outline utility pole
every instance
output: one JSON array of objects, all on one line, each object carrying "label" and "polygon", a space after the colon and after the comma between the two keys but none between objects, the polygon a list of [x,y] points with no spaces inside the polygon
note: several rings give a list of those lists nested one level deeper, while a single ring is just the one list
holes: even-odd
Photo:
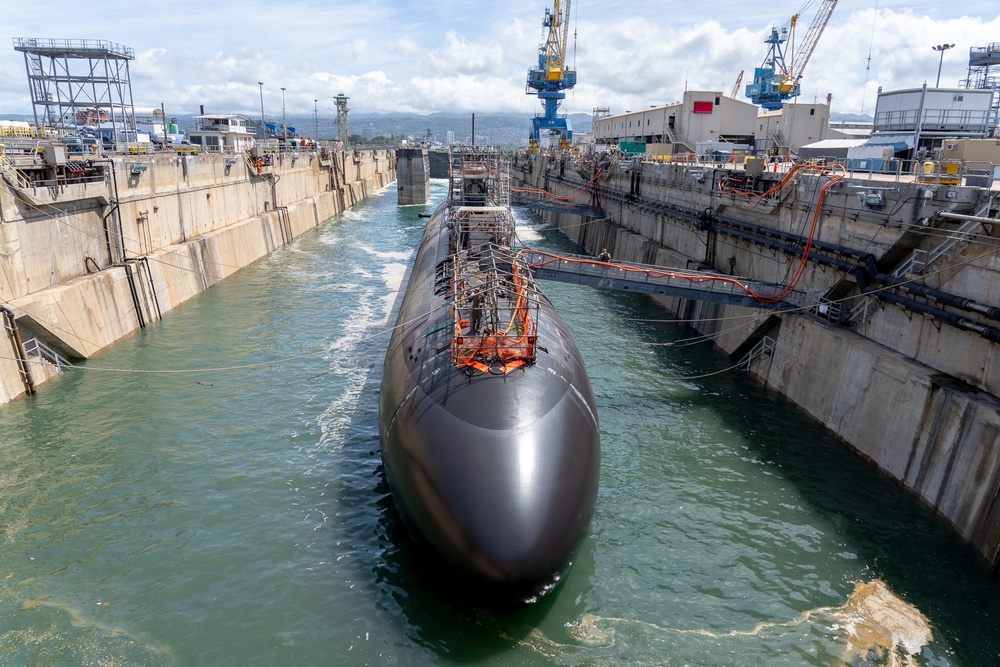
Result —
[{"label": "utility pole", "polygon": [[945,51],[954,47],[956,45],[952,43],[953,44],[940,44],[932,47],[933,50],[940,52],[939,65],[937,77],[935,88],[938,88],[940,83],[941,70],[943,62],[943,56]]},{"label": "utility pole", "polygon": [[163,127],[162,148],[165,149],[170,145],[167,122],[165,115],[165,108],[163,103],[161,101],[161,112]]},{"label": "utility pole", "polygon": [[267,138],[267,134],[265,122],[264,117],[264,110],[263,97],[262,90],[263,82],[258,82],[260,93],[261,115],[261,131],[262,135],[261,138],[262,140]]},{"label": "utility pole", "polygon": [[318,142],[318,99],[314,99],[314,142]]},{"label": "utility pole", "polygon": [[281,87],[282,95],[282,135],[284,140],[287,141],[287,123],[286,119],[285,96],[286,87]]}]

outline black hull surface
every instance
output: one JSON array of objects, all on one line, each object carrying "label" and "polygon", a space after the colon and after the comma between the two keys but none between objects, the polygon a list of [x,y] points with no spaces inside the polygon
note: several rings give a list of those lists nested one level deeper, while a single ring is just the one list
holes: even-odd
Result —
[{"label": "black hull surface", "polygon": [[594,509],[599,479],[600,445],[595,401],[583,362],[566,326],[548,300],[541,296],[537,324],[539,350],[535,363],[504,373],[475,373],[455,365],[447,350],[453,331],[449,292],[441,284],[449,247],[444,204],[430,219],[415,259],[386,356],[380,398],[381,455],[394,503],[412,538],[430,547],[459,573],[489,588],[529,597],[550,590],[569,565],[586,532]]}]

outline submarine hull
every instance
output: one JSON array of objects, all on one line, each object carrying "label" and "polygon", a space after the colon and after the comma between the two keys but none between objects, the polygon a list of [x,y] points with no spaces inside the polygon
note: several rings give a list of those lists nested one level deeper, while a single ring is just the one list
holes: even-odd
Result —
[{"label": "submarine hull", "polygon": [[544,296],[539,296],[540,311],[536,321],[539,351],[534,362],[510,372],[476,374],[455,365],[447,350],[453,331],[448,290],[443,288],[442,273],[447,267],[449,237],[444,204],[432,215],[415,258],[385,360],[380,399],[381,456],[394,503],[411,537],[433,550],[459,574],[486,587],[528,597],[549,591],[567,569],[587,530],[594,508],[599,479],[600,447],[596,408],[587,372],[565,323]]}]

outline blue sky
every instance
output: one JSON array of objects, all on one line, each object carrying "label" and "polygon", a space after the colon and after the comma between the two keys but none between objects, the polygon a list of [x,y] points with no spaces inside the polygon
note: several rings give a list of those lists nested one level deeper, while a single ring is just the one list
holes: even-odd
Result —
[{"label": "blue sky", "polygon": [[[130,69],[135,106],[167,106],[167,113],[228,112],[259,113],[261,80],[267,116],[280,114],[283,86],[287,113],[312,114],[315,98],[321,117],[333,115],[333,95],[349,94],[352,114],[445,111],[490,113],[535,112],[538,100],[525,95],[525,76],[544,37],[541,20],[552,0],[496,0],[489,2],[389,0],[296,0],[280,3],[257,0],[198,2],[183,0],[157,4],[104,0],[96,5],[47,0],[44,11],[7,12],[0,31],[0,113],[31,113],[23,55],[13,49],[11,37],[110,40],[133,48],[137,56]],[[570,92],[562,110],[589,113],[595,106],[609,107],[615,113],[679,100],[685,89],[731,91],[741,69],[746,84],[766,53],[764,41],[773,25],[781,25],[800,10],[799,34],[803,36],[821,2],[766,2],[578,0],[573,1],[569,60],[578,69],[578,86]],[[803,76],[801,101],[823,100],[830,92],[834,112],[872,114],[877,90],[934,85],[940,55],[930,48],[939,43],[957,44],[945,54],[940,85],[954,85],[966,75],[970,47],[1000,42],[1000,2],[980,0],[964,2],[881,0],[840,0]]]}]

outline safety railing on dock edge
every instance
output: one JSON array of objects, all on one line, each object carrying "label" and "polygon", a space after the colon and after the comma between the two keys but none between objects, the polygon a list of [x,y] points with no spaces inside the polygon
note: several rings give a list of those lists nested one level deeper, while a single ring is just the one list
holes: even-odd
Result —
[{"label": "safety railing on dock edge", "polygon": [[[999,165],[986,161],[945,160],[906,160],[895,158],[885,159],[863,158],[844,158],[829,156],[820,156],[807,159],[809,163],[824,166],[841,166],[847,173],[847,177],[853,179],[883,180],[887,179],[897,182],[915,182],[919,183],[979,187],[991,189],[998,180]],[[791,162],[772,163],[779,172],[787,171]]]},{"label": "safety railing on dock edge", "polygon": [[13,159],[4,152],[0,152],[0,172],[5,179],[17,188],[25,189],[31,187],[30,181],[21,173]]},{"label": "safety railing on dock edge", "polygon": [[[783,157],[776,159],[768,159],[764,170],[770,173],[785,173],[802,161],[818,166],[841,167],[847,172],[847,178],[949,185],[963,185],[969,187],[995,188],[1000,182],[1000,164],[984,161],[949,160],[905,160],[897,158],[883,159],[863,158],[853,159],[831,156],[819,156],[802,160]],[[734,160],[732,156],[691,153],[678,153],[667,155],[638,156],[644,164],[667,164],[706,168],[739,169],[744,167],[744,156],[740,155]],[[633,165],[631,158],[625,160],[619,159],[614,170],[609,170],[604,178],[609,178],[618,171],[628,171]]]}]

